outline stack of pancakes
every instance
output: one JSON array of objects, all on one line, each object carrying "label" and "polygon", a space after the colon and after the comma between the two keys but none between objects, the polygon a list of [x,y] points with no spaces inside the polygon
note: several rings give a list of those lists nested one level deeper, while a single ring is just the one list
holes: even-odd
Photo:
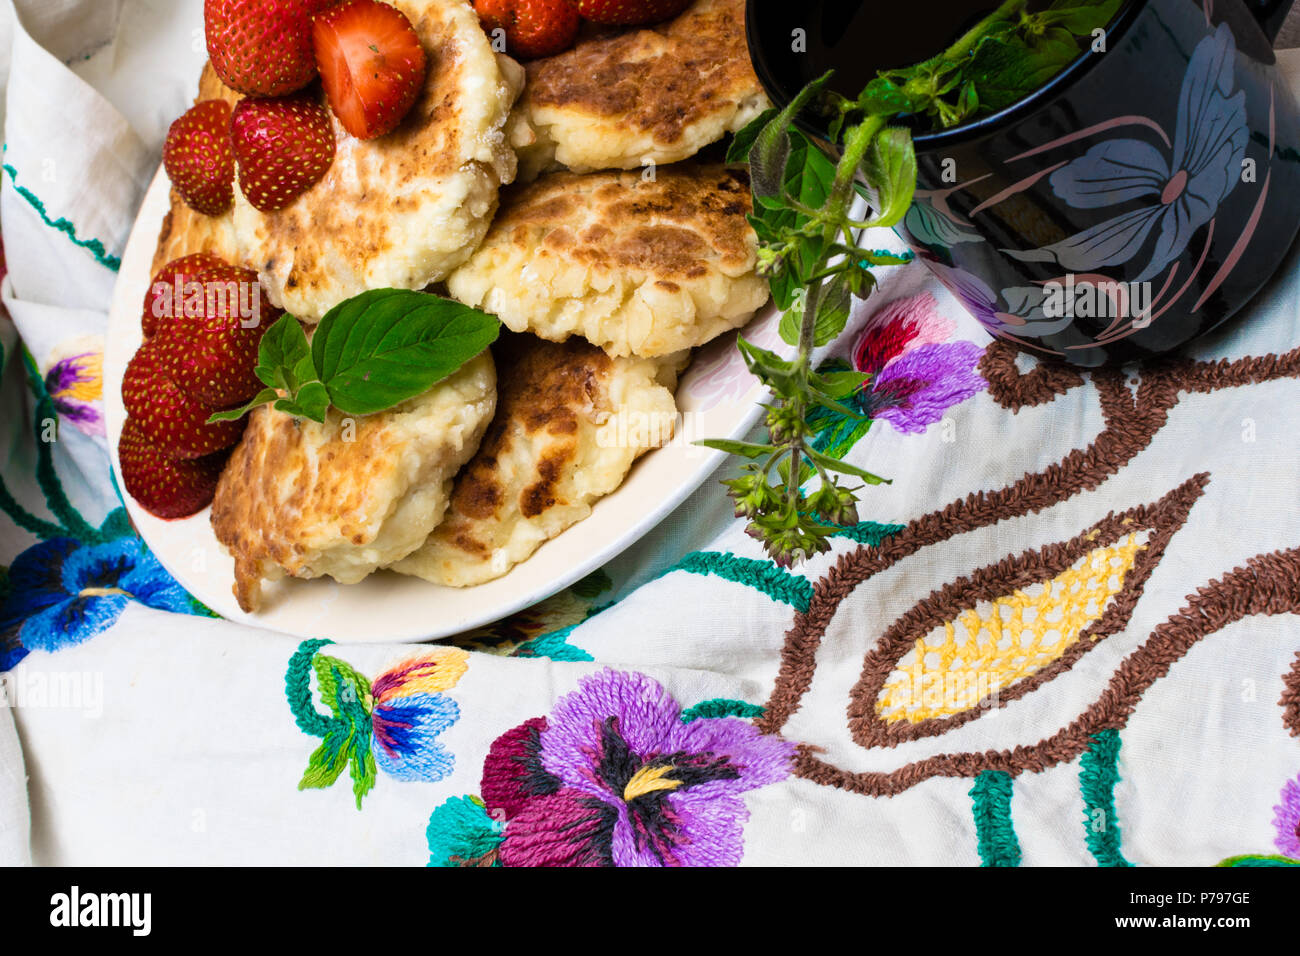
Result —
[{"label": "stack of pancakes", "polygon": [[[237,192],[234,212],[214,219],[191,212],[174,191],[153,266],[202,250],[257,270],[271,301],[311,324],[338,302],[371,288],[430,288],[497,315],[510,330],[495,347],[416,400],[353,422],[332,409],[323,426],[260,407],[221,478],[210,516],[218,538],[236,558],[235,593],[245,611],[259,606],[262,578],[331,576],[347,584],[383,567],[454,587],[499,578],[546,541],[588,515],[595,500],[619,487],[637,456],[671,439],[676,381],[693,348],[744,322],[767,300],[767,283],[755,274],[757,240],[747,222],[751,197],[745,169],[701,161],[696,154],[742,126],[767,106],[745,50],[742,0],[700,0],[674,20],[649,28],[591,33],[568,52],[521,66],[492,49],[468,0],[389,0],[409,17],[430,56],[427,86],[412,113],[392,135],[363,143],[337,128],[334,166],[314,187],[283,211],[261,214]],[[201,78],[199,99],[235,99],[208,67]]]}]

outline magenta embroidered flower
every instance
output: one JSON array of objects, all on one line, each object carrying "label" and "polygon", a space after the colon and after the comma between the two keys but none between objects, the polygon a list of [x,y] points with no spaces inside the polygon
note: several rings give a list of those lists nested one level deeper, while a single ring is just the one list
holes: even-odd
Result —
[{"label": "magenta embroidered flower", "polygon": [[1300,775],[1294,780],[1287,781],[1281,792],[1279,805],[1274,807],[1275,815],[1274,823],[1277,833],[1275,845],[1281,854],[1293,860],[1300,860]]},{"label": "magenta embroidered flower", "polygon": [[558,700],[549,718],[533,718],[496,739],[485,761],[481,795],[489,815],[507,823],[499,849],[499,861],[506,866],[616,866],[737,865],[743,855],[743,828],[748,816],[742,793],[786,778],[790,772],[794,745],[777,737],[763,735],[750,723],[734,716],[683,721],[681,707],[661,685],[643,674],[606,670],[582,679],[578,690]]}]

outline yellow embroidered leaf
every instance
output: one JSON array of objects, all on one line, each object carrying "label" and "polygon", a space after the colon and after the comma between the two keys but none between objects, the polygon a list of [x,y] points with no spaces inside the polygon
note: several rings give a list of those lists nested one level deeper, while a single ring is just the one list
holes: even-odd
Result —
[{"label": "yellow embroidered leaf", "polygon": [[1055,577],[964,611],[914,642],[912,649],[897,662],[876,702],[876,713],[887,723],[907,722],[914,723],[968,711],[997,691],[1042,670],[1061,658],[1105,612],[1114,596],[1124,589],[1125,580],[1146,543],[1146,531],[1133,533],[1111,545],[1092,549]]}]

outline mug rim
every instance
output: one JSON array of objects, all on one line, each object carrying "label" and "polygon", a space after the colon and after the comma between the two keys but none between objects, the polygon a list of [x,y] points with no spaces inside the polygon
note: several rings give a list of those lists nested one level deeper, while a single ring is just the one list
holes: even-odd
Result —
[{"label": "mug rim", "polygon": [[[996,112],[947,129],[912,134],[914,148],[918,151],[956,144],[983,136],[1005,124],[1009,125],[1022,114],[1031,112],[1044,100],[1056,95],[1098,64],[1106,52],[1096,52],[1089,44],[1077,57],[1045,83],[1026,96]],[[765,91],[779,109],[790,101],[788,96],[783,103],[776,103],[772,91],[779,88],[766,69],[763,59],[755,57],[755,31],[750,27],[763,0],[746,0],[745,24],[747,45],[752,66]],[[1108,53],[1112,36],[1120,37],[1148,5],[1148,0],[1128,0],[1105,27]],[[795,125],[812,135],[824,140],[827,131],[810,123],[801,115],[795,117]]]}]

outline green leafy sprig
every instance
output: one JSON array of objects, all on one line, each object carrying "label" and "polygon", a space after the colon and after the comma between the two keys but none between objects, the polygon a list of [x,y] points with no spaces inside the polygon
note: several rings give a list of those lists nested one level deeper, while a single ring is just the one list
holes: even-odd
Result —
[{"label": "green leafy sprig", "polygon": [[[894,226],[910,208],[917,181],[911,126],[946,128],[1008,105],[1031,92],[1079,55],[1079,41],[1111,21],[1122,0],[1055,0],[1044,9],[1032,9],[1029,0],[1006,0],[944,52],[910,68],[882,72],[853,100],[827,90],[829,73],[810,83],[783,110],[768,110],[735,135],[727,159],[749,164],[754,208],[749,220],[759,240],[758,269],[769,278],[773,300],[782,313],[780,335],[798,351],[790,361],[740,338],[737,344],[748,368],[774,395],[765,407],[766,444],[716,439],[698,443],[746,458],[741,476],[725,481],[739,516],[749,517],[748,533],[760,540],[776,563],[788,566],[829,548],[829,536],[857,519],[857,480],[873,485],[887,480],[814,448],[810,414],[819,407],[860,422],[866,419],[852,404],[853,395],[869,383],[866,375],[850,370],[819,374],[811,366],[812,349],[830,343],[846,326],[853,298],[866,298],[877,284],[872,268],[900,261],[861,246],[857,238],[864,228]],[[840,152],[836,160],[794,126],[804,110],[822,115]],[[860,196],[871,211],[864,220],[852,219],[851,211]],[[817,475],[817,489],[805,494],[802,486]]]},{"label": "green leafy sprig", "polygon": [[277,411],[323,423],[330,405],[351,416],[381,412],[429,390],[495,341],[500,331],[500,320],[475,309],[432,294],[408,290],[382,289],[365,292],[329,310],[317,327],[310,343],[296,317],[284,315],[266,330],[260,342],[255,375],[266,387],[244,407],[212,414],[210,421],[237,419],[261,404],[272,403]]}]

